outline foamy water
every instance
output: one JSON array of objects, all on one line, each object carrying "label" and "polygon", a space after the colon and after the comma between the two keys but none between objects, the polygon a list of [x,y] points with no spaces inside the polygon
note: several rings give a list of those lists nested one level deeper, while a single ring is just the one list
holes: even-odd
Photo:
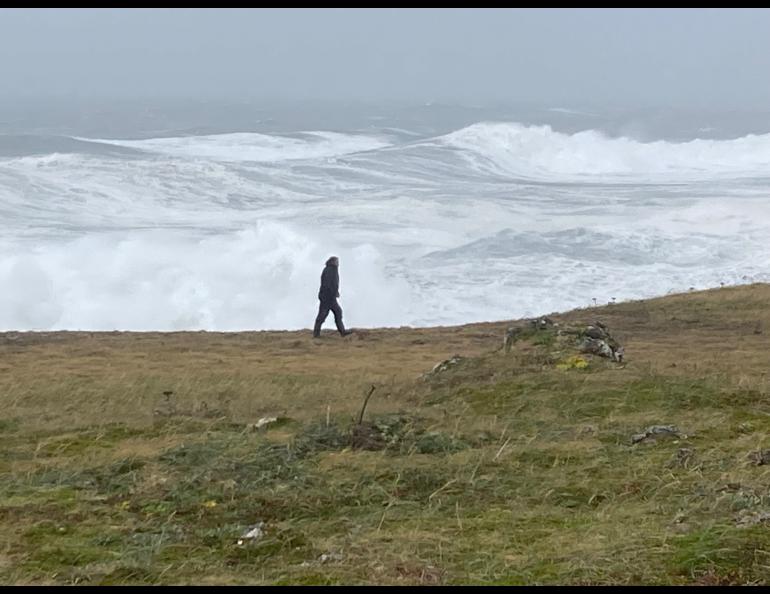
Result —
[{"label": "foamy water", "polygon": [[404,126],[343,130],[300,130],[286,134],[246,132],[125,139],[54,136],[23,140],[0,134],[0,329],[240,330],[308,328],[313,322],[320,271],[328,255],[340,256],[341,300],[347,322],[354,327],[447,324],[520,317],[600,303],[734,283],[770,280],[770,134],[753,134],[735,138],[641,141],[592,129],[569,132],[511,121],[482,121],[445,133],[430,134]]}]

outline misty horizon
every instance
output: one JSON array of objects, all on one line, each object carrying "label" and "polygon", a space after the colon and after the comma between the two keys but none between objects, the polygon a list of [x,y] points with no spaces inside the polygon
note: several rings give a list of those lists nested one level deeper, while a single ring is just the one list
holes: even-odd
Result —
[{"label": "misty horizon", "polygon": [[32,99],[83,102],[192,100],[242,103],[301,102],[435,103],[485,107],[515,104],[571,107],[717,109],[758,110],[770,104],[770,10],[760,9],[142,9],[0,9],[0,52],[2,56],[0,98],[8,105]]}]

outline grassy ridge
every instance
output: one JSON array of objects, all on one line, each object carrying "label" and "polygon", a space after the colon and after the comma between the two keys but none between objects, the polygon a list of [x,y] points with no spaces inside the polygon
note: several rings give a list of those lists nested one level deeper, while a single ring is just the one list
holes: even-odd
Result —
[{"label": "grassy ridge", "polygon": [[[501,348],[506,322],[448,328],[370,330],[342,339],[330,333],[316,342],[306,332],[212,333],[0,333],[0,579],[1,583],[178,584],[372,583],[391,584],[741,584],[770,582],[770,452],[765,465],[761,450],[769,448],[770,286],[750,285],[587,309],[551,316],[563,325],[603,321],[626,348],[623,365],[585,356],[586,367],[570,365],[577,352],[552,332],[531,333],[506,355]],[[632,443],[632,437],[651,425],[676,425],[681,434]],[[376,386],[361,427],[354,424],[370,385]],[[463,358],[443,371],[429,374],[434,365],[457,354]],[[261,522],[263,536],[237,544],[244,533]],[[258,430],[252,424],[268,415],[280,421]]]}]

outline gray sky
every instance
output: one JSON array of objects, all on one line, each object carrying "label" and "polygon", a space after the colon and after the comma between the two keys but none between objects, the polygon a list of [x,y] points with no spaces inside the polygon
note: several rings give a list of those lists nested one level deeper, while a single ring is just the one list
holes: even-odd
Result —
[{"label": "gray sky", "polygon": [[0,9],[0,97],[67,95],[108,98],[295,99],[450,101],[482,104],[497,101],[532,101],[561,106],[591,103],[625,106],[666,105],[724,108],[758,108],[770,104],[770,9],[145,9]]}]

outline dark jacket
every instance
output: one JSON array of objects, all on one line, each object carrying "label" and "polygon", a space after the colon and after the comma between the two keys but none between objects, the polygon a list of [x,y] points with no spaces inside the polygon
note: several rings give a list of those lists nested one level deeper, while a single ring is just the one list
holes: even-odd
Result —
[{"label": "dark jacket", "polygon": [[323,303],[333,303],[339,295],[339,276],[338,267],[328,262],[321,275],[321,284],[318,296],[319,300]]}]

